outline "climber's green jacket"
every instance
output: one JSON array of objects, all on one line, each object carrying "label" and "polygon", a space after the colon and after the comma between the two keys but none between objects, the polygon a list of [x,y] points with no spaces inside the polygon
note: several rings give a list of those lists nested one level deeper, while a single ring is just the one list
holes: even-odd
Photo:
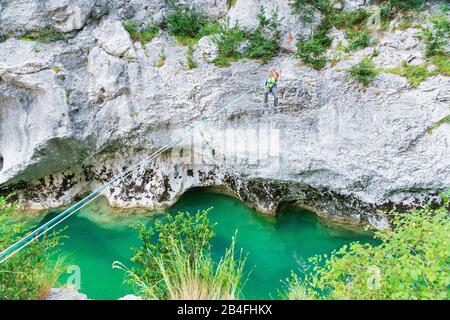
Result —
[{"label": "climber's green jacket", "polygon": [[272,88],[277,85],[277,81],[278,82],[276,78],[272,76],[270,76],[266,81],[266,87],[271,88]]}]

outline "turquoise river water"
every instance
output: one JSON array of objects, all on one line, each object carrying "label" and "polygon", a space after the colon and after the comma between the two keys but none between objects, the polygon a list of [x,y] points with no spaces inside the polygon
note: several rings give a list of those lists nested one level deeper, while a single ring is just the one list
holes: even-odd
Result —
[{"label": "turquoise river water", "polygon": [[[314,255],[328,253],[351,241],[373,242],[368,234],[352,231],[327,224],[308,211],[291,207],[284,207],[276,217],[265,217],[233,198],[223,195],[197,190],[186,193],[173,207],[167,211],[174,213],[181,211],[195,212],[202,209],[213,207],[209,215],[211,221],[217,223],[215,228],[216,236],[212,242],[214,258],[220,259],[233,236],[238,229],[236,245],[237,249],[243,248],[244,253],[248,253],[246,267],[249,276],[243,290],[243,296],[248,299],[279,299],[278,290],[283,288],[283,282],[297,266],[294,256],[306,259]],[[119,261],[129,265],[129,260],[133,253],[132,248],[137,248],[140,244],[135,231],[129,227],[131,223],[140,220],[150,225],[157,219],[163,219],[163,214],[152,218],[141,216],[123,216],[112,213],[108,207],[100,202],[84,209],[64,222],[67,227],[63,233],[69,237],[64,240],[63,252],[68,255],[69,263],[79,267],[81,283],[80,291],[86,294],[91,299],[116,299],[132,292],[132,288],[123,283],[124,273],[120,270],[112,268],[112,262]],[[73,273],[73,268],[59,279],[63,285]]]}]

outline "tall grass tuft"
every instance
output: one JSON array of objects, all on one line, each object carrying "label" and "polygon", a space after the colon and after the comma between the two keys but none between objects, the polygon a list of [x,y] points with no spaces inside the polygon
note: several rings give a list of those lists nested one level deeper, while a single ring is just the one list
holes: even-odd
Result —
[{"label": "tall grass tuft", "polygon": [[[164,224],[157,224],[156,228],[159,233],[159,239],[153,243],[146,243],[142,249],[137,250],[134,261],[139,263],[140,267],[131,269],[119,262],[114,262],[113,267],[124,271],[128,282],[134,284],[139,295],[146,299],[191,300],[232,300],[241,298],[241,291],[244,281],[244,268],[246,259],[242,254],[242,249],[237,256],[235,249],[235,237],[233,237],[230,247],[226,250],[224,255],[218,263],[214,261],[211,251],[210,240],[214,235],[211,230],[211,226],[206,218],[207,210],[194,216],[181,213],[175,218],[169,217],[169,222]],[[140,231],[141,237],[144,241],[152,241],[153,230],[144,230],[141,225]]]}]

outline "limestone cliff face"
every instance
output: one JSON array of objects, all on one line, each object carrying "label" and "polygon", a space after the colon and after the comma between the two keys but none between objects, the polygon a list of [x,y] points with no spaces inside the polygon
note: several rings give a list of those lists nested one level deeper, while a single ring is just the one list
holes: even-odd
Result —
[{"label": "limestone cliff face", "polygon": [[[429,134],[429,129],[449,113],[450,78],[440,75],[429,78],[416,88],[410,87],[402,76],[380,73],[370,87],[364,88],[349,76],[348,69],[376,48],[380,54],[373,60],[380,68],[396,67],[404,60],[420,64],[424,58],[424,45],[415,35],[419,30],[412,28],[402,31],[393,29],[380,36],[376,45],[359,51],[320,72],[300,64],[291,54],[283,53],[267,66],[251,60],[234,62],[229,68],[219,68],[208,62],[216,50],[207,37],[199,41],[194,54],[199,66],[189,71],[182,66],[187,48],[176,44],[175,40],[164,32],[145,45],[132,40],[121,24],[128,19],[143,19],[150,14],[160,24],[164,16],[164,1],[87,1],[79,0],[15,1],[0,4],[0,30],[8,39],[0,43],[0,181],[2,194],[16,191],[23,207],[36,209],[61,206],[87,193],[133,165],[182,133],[182,129],[215,110],[249,88],[253,89],[234,105],[213,118],[208,126],[188,137],[174,149],[142,168],[106,193],[111,204],[122,207],[141,206],[156,209],[172,204],[186,189],[205,186],[219,186],[265,213],[273,214],[281,202],[294,201],[332,219],[350,223],[382,224],[376,213],[378,209],[416,205],[450,187],[450,125],[444,124]],[[274,1],[240,0],[228,11],[226,0],[202,1],[192,1],[215,17],[227,16],[251,29],[254,23],[255,5],[273,6]],[[277,110],[263,105],[263,81],[270,66],[274,64],[281,69],[280,106]],[[305,24],[292,12],[287,0],[276,1],[283,19],[283,38],[289,31],[296,35],[307,34],[315,23]],[[49,26],[66,34],[68,40],[42,43],[17,39],[21,33]],[[157,65],[162,49],[166,57],[164,65]],[[343,39],[342,31],[333,30],[333,38]],[[186,152],[202,161],[187,161]],[[173,157],[184,153],[182,161]]]}]

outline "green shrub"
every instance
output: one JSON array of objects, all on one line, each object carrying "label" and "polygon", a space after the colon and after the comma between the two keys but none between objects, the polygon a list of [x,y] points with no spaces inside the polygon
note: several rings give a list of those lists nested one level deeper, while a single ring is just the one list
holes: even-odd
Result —
[{"label": "green shrub", "polygon": [[267,18],[264,8],[262,6],[258,15],[259,23],[257,29],[253,33],[248,36],[249,44],[245,49],[245,56],[252,59],[261,59],[263,63],[267,63],[272,58],[276,55],[279,48],[280,33],[280,28],[282,19],[279,16],[277,11],[273,12],[271,17]]},{"label": "green shrub", "polygon": [[389,7],[398,12],[399,11],[404,11],[419,10],[426,2],[426,0],[387,0],[387,3]]},{"label": "green shrub", "polygon": [[290,299],[336,299],[349,300],[354,299],[397,300],[437,299],[448,300],[449,294],[450,279],[448,271],[450,252],[450,244],[449,195],[442,195],[443,201],[441,207],[434,209],[430,206],[403,214],[395,212],[391,213],[392,217],[393,230],[376,232],[375,236],[381,243],[377,246],[355,242],[349,245],[345,245],[328,256],[316,256],[310,259],[308,264],[300,265],[301,277],[294,273],[287,285],[286,297]]},{"label": "green shrub", "polygon": [[440,8],[442,12],[442,13],[446,14],[450,12],[450,4],[446,3],[442,3],[440,6]]},{"label": "green shrub", "polygon": [[378,74],[379,73],[372,61],[369,58],[365,57],[356,65],[351,68],[350,71],[351,75],[366,86],[372,83],[375,78]]},{"label": "green shrub", "polygon": [[407,13],[411,11],[415,12],[419,11],[424,4],[425,4],[426,0],[386,0],[382,6],[381,4],[380,10],[382,27],[383,30],[386,30],[388,28],[389,22],[397,17],[399,12]]},{"label": "green shrub", "polygon": [[221,29],[220,23],[216,21],[208,23],[204,26],[198,38],[200,39],[200,38],[205,36],[212,35],[220,33]]},{"label": "green shrub", "polygon": [[129,20],[124,23],[124,29],[129,33],[131,38],[135,41],[139,41],[143,43],[145,43],[150,42],[153,38],[159,34],[159,29],[156,25],[150,24],[151,23],[141,26],[137,22]]},{"label": "green shrub", "polygon": [[186,38],[196,38],[209,21],[209,19],[205,12],[199,9],[195,6],[191,7],[183,5],[177,5],[171,8],[172,11],[167,15],[165,19],[168,31],[173,35],[181,39]]},{"label": "green shrub", "polygon": [[212,229],[213,225],[207,219],[208,210],[193,215],[186,213],[180,213],[174,217],[169,215],[166,222],[157,221],[154,227],[148,228],[144,225],[138,225],[139,237],[142,242],[142,247],[136,250],[135,254],[131,260],[136,267],[129,269],[119,262],[115,262],[113,267],[125,270],[130,282],[138,288],[140,295],[147,299],[235,299],[239,298],[245,260],[240,255],[236,260],[234,249],[234,238],[231,246],[217,265],[212,258],[210,241],[215,235]]},{"label": "green shrub", "polygon": [[333,24],[336,28],[354,31],[358,31],[365,27],[367,23],[367,19],[371,16],[372,13],[366,10],[357,10],[352,12],[346,12],[342,11],[335,14],[332,18]]},{"label": "green shrub", "polygon": [[[407,83],[413,87],[417,87],[424,81],[429,77],[430,77],[436,74],[435,73],[428,71],[427,65],[412,65],[405,62],[402,65],[402,66],[397,73],[402,76],[407,78]],[[396,73],[395,71],[391,73]]]},{"label": "green shrub", "polygon": [[437,67],[437,71],[441,74],[445,76],[450,76],[450,55],[440,54],[441,55],[436,55],[431,58],[431,62]]},{"label": "green shrub", "polygon": [[140,36],[139,27],[138,23],[134,21],[126,21],[123,25],[125,30],[129,33],[131,38],[136,41],[140,41],[141,40]]},{"label": "green shrub", "polygon": [[155,25],[149,25],[145,27],[140,31],[142,42],[149,42],[155,37],[159,34],[159,28]]},{"label": "green shrub", "polygon": [[367,30],[363,30],[359,31],[347,31],[347,36],[349,40],[349,44],[347,48],[347,52],[354,51],[359,49],[363,49],[369,46],[371,42],[371,38]]},{"label": "green shrub", "polygon": [[[44,236],[7,260],[0,264],[0,300],[14,300],[45,299],[50,289],[54,287],[63,268],[63,259],[55,257],[56,248],[61,245],[62,238],[59,232]],[[14,205],[10,205],[4,197],[0,197],[0,247],[2,250],[19,240],[23,235],[28,233],[32,230],[24,223],[15,223],[11,222]]]},{"label": "green shrub", "polygon": [[325,55],[327,49],[331,46],[332,40],[328,35],[329,32],[333,26],[332,19],[335,13],[332,3],[328,0],[295,0],[291,2],[295,12],[300,12],[305,5],[321,12],[322,14],[322,19],[320,24],[311,34],[308,38],[301,38],[298,40],[296,45],[298,50],[296,56],[304,61],[304,63],[318,70],[324,68],[327,63],[327,59]]},{"label": "green shrub", "polygon": [[245,56],[251,59],[261,59],[262,63],[266,63],[275,56],[279,48],[277,43],[272,40],[265,37],[260,33],[255,33],[249,36],[250,44],[245,48]]},{"label": "green shrub", "polygon": [[305,40],[300,39],[297,43],[297,57],[301,58],[305,63],[315,69],[319,70],[325,67],[327,62],[325,55],[327,49],[332,44],[332,40],[327,34],[328,30],[317,29],[310,37],[309,39]]},{"label": "green shrub", "polygon": [[450,34],[450,21],[447,17],[443,16],[437,16],[432,19],[433,29],[426,29],[422,32],[422,36],[427,45],[426,50],[426,54],[429,58],[434,55],[441,55],[446,54],[445,49],[449,42]]},{"label": "green shrub", "polygon": [[237,23],[233,26],[230,26],[229,19],[225,19],[220,26],[220,30],[218,34],[213,36],[212,41],[216,45],[218,52],[218,57],[212,62],[219,66],[228,66],[230,62],[239,58],[238,50],[241,44],[245,37],[245,33],[244,32]]}]

